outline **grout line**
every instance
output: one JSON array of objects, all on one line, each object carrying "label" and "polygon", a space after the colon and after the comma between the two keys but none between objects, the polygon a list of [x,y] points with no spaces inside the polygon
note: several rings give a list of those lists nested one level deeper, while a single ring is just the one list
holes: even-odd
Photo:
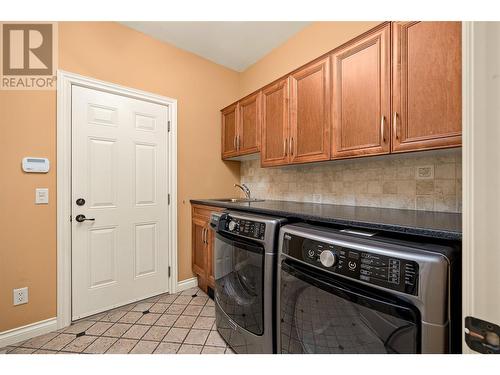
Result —
[{"label": "grout line", "polygon": [[[20,344],[18,345],[16,344],[8,345],[9,347],[22,348],[32,349],[34,348],[30,348],[22,346],[25,343],[31,340],[32,339],[28,339],[28,340],[23,341],[17,344]],[[61,334],[61,332],[53,331],[58,333],[51,339],[42,345],[43,346],[50,342]],[[38,336],[36,336],[32,338],[40,337]],[[37,350],[41,348],[42,347],[35,349]],[[39,335],[41,336],[43,335]]]},{"label": "grout line", "polygon": [[102,354],[106,354],[109,350],[118,340],[117,338]]},{"label": "grout line", "polygon": [[[93,343],[98,339],[98,336],[89,335],[86,337],[94,337],[94,340],[87,344],[87,346],[86,346],[81,350],[83,351],[77,352],[73,352],[71,353],[78,354],[84,354],[83,352]],[[79,337],[75,338],[76,339],[72,341],[72,342],[76,340]],[[70,344],[69,342],[68,345]],[[81,337],[83,337],[82,335]]]},{"label": "grout line", "polygon": [[126,354],[130,354],[131,352],[137,345],[140,341],[139,339],[135,344]]},{"label": "grout line", "polygon": [[[49,350],[55,353],[78,354],[89,354],[83,352],[100,338],[109,338],[115,340],[102,354],[106,354],[119,339],[136,340],[135,345],[126,353],[131,353],[134,348],[141,342],[153,342],[157,344],[152,351],[152,354],[162,343],[178,345],[180,346],[174,353],[178,353],[180,349],[183,345],[194,345],[201,346],[200,354],[206,345],[211,329],[197,328],[192,328],[199,318],[215,318],[210,316],[202,316],[201,313],[206,306],[210,298],[207,298],[203,304],[191,304],[193,299],[192,295],[196,295],[202,291],[198,288],[186,294],[178,293],[175,294],[165,293],[129,304],[126,310],[124,306],[115,308],[95,314],[90,317],[83,318],[71,323],[69,327],[65,327],[63,331],[52,331],[57,334],[51,339],[39,347],[35,348],[23,346],[23,344],[32,339],[32,338],[19,343],[8,345],[11,349],[8,354],[18,348],[31,349],[35,353],[40,350]],[[133,323],[128,323],[120,321],[128,312],[140,312],[132,309],[139,303],[151,303],[152,307],[157,304],[168,305],[166,310],[162,312],[152,312],[152,314],[159,314],[159,319],[164,315],[178,316],[171,326],[163,326],[152,324],[137,323],[140,318]],[[203,344],[187,344],[185,341],[192,329],[208,331],[209,333]],[[44,349],[43,347],[63,334],[68,335],[74,335],[75,337],[60,349]],[[85,336],[95,338],[79,352],[71,352],[63,350],[79,338]],[[187,329],[188,331],[181,343],[165,341],[164,340],[172,328],[176,328]],[[158,341],[143,338],[152,327],[165,328],[167,333]],[[149,327],[139,339],[135,338],[131,339],[123,337],[134,325],[137,325]],[[64,331],[81,322],[91,322],[92,324],[83,331],[85,335],[77,336],[81,332],[73,333]],[[106,332],[118,324],[126,324],[131,326],[119,336],[112,336],[106,335]],[[98,323],[107,323],[111,324],[101,335],[92,334],[87,334],[88,330]],[[194,319],[193,325],[189,328],[179,327],[174,327],[175,323],[182,317],[189,317]],[[123,311],[125,314],[116,321],[109,321],[101,320],[109,313]],[[201,307],[200,312],[195,315],[187,315],[182,313],[190,306]],[[178,314],[171,314],[166,311],[171,305],[184,306],[183,310]],[[181,296],[191,297],[191,301],[186,304],[176,304],[175,300]],[[176,295],[176,299],[171,303],[158,301],[163,297],[161,296]],[[101,319],[96,320],[92,320],[92,316],[96,316],[102,314]],[[157,298],[156,301],[146,301],[152,298]],[[200,297],[207,297],[204,292]]]},{"label": "grout line", "polygon": [[[153,354],[158,347],[161,343],[161,341],[157,343],[157,344],[151,352],[150,354]],[[145,341],[147,341],[146,339]]]}]

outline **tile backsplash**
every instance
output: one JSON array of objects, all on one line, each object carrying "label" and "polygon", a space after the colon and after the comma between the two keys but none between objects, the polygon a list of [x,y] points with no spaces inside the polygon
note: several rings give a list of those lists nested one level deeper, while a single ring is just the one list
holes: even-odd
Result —
[{"label": "tile backsplash", "polygon": [[250,160],[241,162],[241,182],[247,184],[255,198],[363,206],[396,208],[452,212],[461,212],[462,208],[461,193],[461,148],[380,156],[346,160],[339,160],[320,163],[270,168],[260,168],[260,160]]}]

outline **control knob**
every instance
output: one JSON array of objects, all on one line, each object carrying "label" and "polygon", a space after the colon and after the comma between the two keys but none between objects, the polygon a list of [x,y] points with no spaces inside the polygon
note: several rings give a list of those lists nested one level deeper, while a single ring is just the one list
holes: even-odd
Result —
[{"label": "control knob", "polygon": [[235,221],[231,220],[228,224],[228,229],[231,231],[233,231],[237,229],[238,227],[238,223]]},{"label": "control knob", "polygon": [[320,261],[323,266],[328,267],[332,267],[336,262],[336,256],[332,251],[328,250],[325,250],[321,252],[320,257]]}]

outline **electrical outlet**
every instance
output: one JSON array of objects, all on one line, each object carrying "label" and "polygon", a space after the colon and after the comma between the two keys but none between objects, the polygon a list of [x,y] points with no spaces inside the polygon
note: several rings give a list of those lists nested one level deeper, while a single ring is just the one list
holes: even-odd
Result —
[{"label": "electrical outlet", "polygon": [[28,303],[28,287],[24,287],[22,288],[14,289],[13,292],[13,304],[16,305],[24,304]]},{"label": "electrical outlet", "polygon": [[322,195],[320,194],[313,194],[313,202],[316,203],[321,203],[322,201]]}]

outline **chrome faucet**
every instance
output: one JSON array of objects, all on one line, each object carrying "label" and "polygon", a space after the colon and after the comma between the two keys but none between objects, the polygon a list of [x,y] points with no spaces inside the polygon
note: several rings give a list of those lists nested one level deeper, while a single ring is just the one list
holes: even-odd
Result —
[{"label": "chrome faucet", "polygon": [[241,189],[244,193],[246,197],[246,199],[251,200],[251,193],[249,188],[244,184],[240,185],[241,184],[234,184],[234,187],[237,187]]}]

